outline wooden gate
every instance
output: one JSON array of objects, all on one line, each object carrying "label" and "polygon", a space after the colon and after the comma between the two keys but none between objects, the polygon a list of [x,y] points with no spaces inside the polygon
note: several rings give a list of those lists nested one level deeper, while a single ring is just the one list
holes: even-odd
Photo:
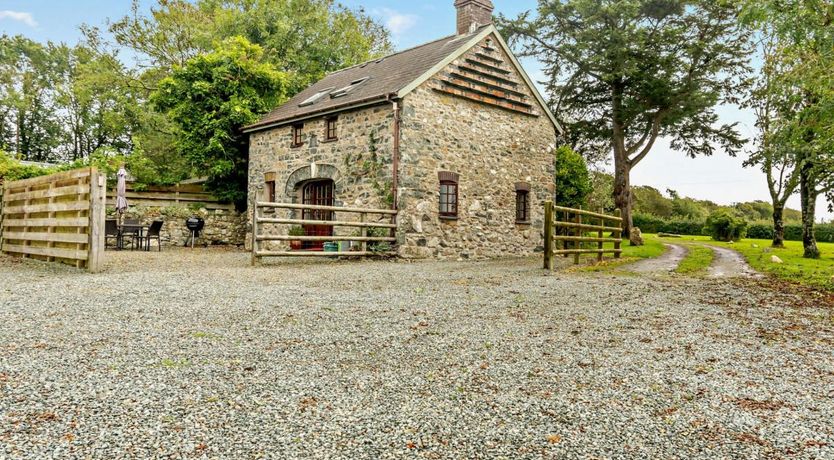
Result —
[{"label": "wooden gate", "polygon": [[[614,216],[577,209],[556,206],[551,202],[545,202],[545,225],[544,238],[545,242],[544,261],[544,269],[553,270],[553,257],[559,255],[567,257],[573,255],[575,264],[579,264],[581,254],[593,254],[597,256],[597,261],[602,262],[604,255],[608,253],[613,254],[615,258],[620,258],[622,253],[622,219],[618,210]],[[614,247],[606,248],[605,244],[610,244]],[[611,237],[606,237],[604,233],[610,233]]]},{"label": "wooden gate", "polygon": [[96,272],[100,270],[104,251],[104,237],[106,186],[106,178],[94,168],[86,168],[18,181],[5,183],[2,200],[0,247],[3,253],[52,262],[61,262]]}]

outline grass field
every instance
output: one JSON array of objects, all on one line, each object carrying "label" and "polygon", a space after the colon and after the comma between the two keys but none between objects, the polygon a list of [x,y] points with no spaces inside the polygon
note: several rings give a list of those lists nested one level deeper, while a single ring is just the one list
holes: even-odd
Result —
[{"label": "grass field", "polygon": [[[732,244],[713,241],[708,237],[702,236],[689,236],[673,240],[681,243],[692,242],[702,242],[717,246],[734,249],[743,255],[754,269],[760,272],[772,275],[785,280],[817,288],[829,290],[834,290],[834,243],[818,243],[823,256],[817,260],[803,258],[803,247],[801,242],[787,241],[785,249],[775,249],[770,247],[772,241],[747,239]],[[780,265],[771,260],[774,254],[784,261]]]}]

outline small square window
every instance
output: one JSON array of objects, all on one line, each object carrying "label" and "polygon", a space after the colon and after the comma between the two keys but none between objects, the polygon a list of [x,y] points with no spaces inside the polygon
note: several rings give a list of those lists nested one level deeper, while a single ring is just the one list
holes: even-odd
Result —
[{"label": "small square window", "polygon": [[302,134],[303,136],[303,124],[299,124],[292,127],[292,147],[299,147],[303,145]]},{"label": "small square window", "polygon": [[529,191],[525,190],[516,190],[516,221],[519,223],[525,223],[529,222],[530,218],[529,213]]},{"label": "small square window", "polygon": [[443,181],[440,185],[440,213],[441,217],[453,218],[458,216],[458,184],[450,181]]},{"label": "small square window", "polygon": [[326,120],[326,141],[332,141],[337,140],[337,128],[338,122],[337,124],[338,119],[337,117],[333,117]]}]

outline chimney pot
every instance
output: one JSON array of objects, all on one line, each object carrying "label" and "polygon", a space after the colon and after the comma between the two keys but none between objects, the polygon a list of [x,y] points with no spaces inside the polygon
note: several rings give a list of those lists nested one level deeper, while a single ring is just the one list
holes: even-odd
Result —
[{"label": "chimney pot", "polygon": [[494,6],[491,0],[456,0],[454,4],[457,10],[457,35],[463,35],[468,34],[476,30],[481,27],[492,24],[492,15]]}]

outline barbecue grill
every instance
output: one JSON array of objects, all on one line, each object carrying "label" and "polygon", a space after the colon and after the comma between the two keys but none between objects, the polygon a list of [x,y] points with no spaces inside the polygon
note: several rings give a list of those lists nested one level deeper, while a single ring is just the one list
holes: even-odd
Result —
[{"label": "barbecue grill", "polygon": [[[185,224],[187,228],[191,233],[191,246],[193,250],[196,238],[200,236],[201,231],[205,228],[205,221],[201,218],[196,216],[192,216],[186,220]],[[185,244],[188,245],[188,243]]]}]

